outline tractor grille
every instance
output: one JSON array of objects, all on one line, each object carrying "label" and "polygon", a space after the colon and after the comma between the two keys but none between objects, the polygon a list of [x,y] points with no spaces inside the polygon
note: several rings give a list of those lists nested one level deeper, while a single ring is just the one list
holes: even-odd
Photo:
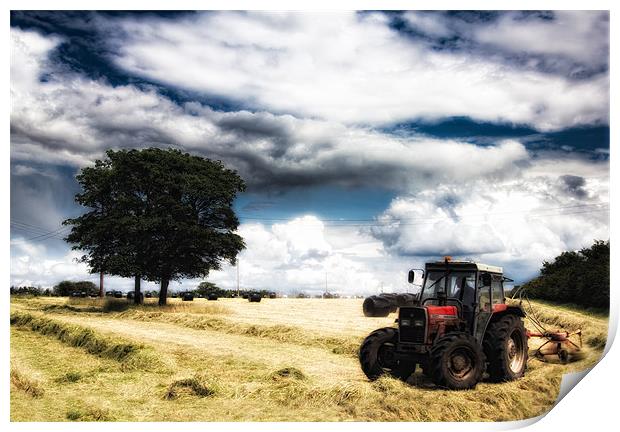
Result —
[{"label": "tractor grille", "polygon": [[421,344],[425,343],[426,329],[426,324],[427,322],[425,308],[416,307],[400,308],[399,315],[399,333],[400,341],[404,342]]}]

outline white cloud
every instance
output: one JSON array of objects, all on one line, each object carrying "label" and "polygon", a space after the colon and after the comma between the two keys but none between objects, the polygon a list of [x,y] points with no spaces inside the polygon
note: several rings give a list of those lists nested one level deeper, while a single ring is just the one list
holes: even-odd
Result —
[{"label": "white cloud", "polygon": [[[328,290],[348,294],[375,292],[380,284],[380,280],[384,275],[370,270],[364,261],[369,241],[376,248],[381,248],[381,244],[354,228],[344,229],[344,234],[348,239],[348,247],[346,251],[335,248],[331,243],[338,243],[338,238],[343,235],[342,229],[335,230],[327,230],[323,222],[315,216],[306,215],[284,223],[276,223],[269,227],[261,224],[242,224],[239,229],[239,234],[244,238],[247,248],[239,255],[241,287],[255,289],[269,289],[287,292],[295,291],[313,293],[322,293],[325,289],[326,277]],[[214,272],[209,278],[223,287],[236,288],[236,269],[228,266],[220,272]]]},{"label": "white cloud", "polygon": [[142,91],[132,86],[111,86],[74,75],[61,75],[43,82],[36,77],[46,71],[46,51],[38,49],[39,41],[31,51],[27,41],[43,38],[30,32],[12,29],[14,44],[21,46],[20,56],[28,58],[27,62],[17,63],[15,73],[30,78],[12,82],[11,93],[12,159],[47,163],[67,163],[80,166],[87,165],[109,148],[129,148],[149,146],[176,146],[216,159],[221,159],[236,169],[255,186],[268,185],[290,186],[323,183],[345,186],[369,185],[399,188],[440,181],[460,181],[473,176],[508,175],[517,168],[515,164],[528,158],[525,148],[519,142],[509,141],[487,148],[451,140],[439,140],[421,137],[400,138],[368,128],[348,126],[329,120],[298,119],[289,115],[276,115],[265,112],[219,112],[195,103],[189,103],[181,107],[152,91]]},{"label": "white cloud", "polygon": [[[496,182],[478,180],[461,184],[445,185],[410,195],[396,198],[379,219],[384,226],[373,227],[369,231],[384,244],[386,250],[395,255],[414,256],[433,256],[452,255],[500,265],[513,272],[512,277],[521,280],[533,276],[544,260],[549,260],[566,250],[574,250],[590,246],[595,239],[607,240],[609,236],[609,181],[605,177],[583,178],[583,193],[576,194],[574,189],[567,188],[566,179],[552,174],[528,175],[527,171],[522,177]],[[581,166],[581,174],[597,169],[600,175],[608,170],[607,164],[581,162],[572,166]],[[538,173],[535,162],[530,170]]]},{"label": "white cloud", "polygon": [[455,33],[449,27],[444,19],[435,13],[430,13],[419,11],[408,11],[404,13],[403,18],[406,20],[410,27],[429,36],[438,37],[447,37],[452,35]]},{"label": "white cloud", "polygon": [[[330,13],[288,13],[264,13],[211,13],[173,21],[153,19],[125,19],[116,44],[118,65],[132,73],[174,86],[242,101],[256,108],[348,123],[388,123],[413,119],[435,119],[451,116],[469,116],[478,120],[523,123],[547,130],[608,121],[608,78],[606,74],[587,80],[575,81],[460,52],[429,50],[424,43],[404,37],[388,27],[387,18],[380,14]],[[588,33],[578,33],[570,39],[578,39],[580,48],[599,42],[587,38]],[[535,43],[531,46],[547,45],[549,37],[558,37],[552,26],[550,34],[536,33],[545,44]],[[418,24],[430,28],[429,19],[417,16]],[[575,13],[573,20],[579,22],[581,15]]]},{"label": "white cloud", "polygon": [[498,20],[486,25],[474,28],[472,35],[475,40],[515,53],[523,53],[560,56],[565,57],[577,63],[586,64],[591,67],[603,67],[607,65],[609,54],[609,11],[559,11],[553,11],[553,19],[541,19],[537,17],[524,18],[517,13],[508,13],[501,16]]},{"label": "white cloud", "polygon": [[[307,215],[287,222],[267,226],[260,224],[242,224],[239,228],[239,233],[245,240],[247,247],[239,256],[241,289],[266,289],[287,292],[323,293],[327,277],[327,290],[347,295],[378,292],[382,283],[386,290],[406,290],[405,275],[409,264],[398,257],[387,258],[380,242],[352,227],[336,228],[327,228],[322,221],[314,216]],[[80,254],[74,251],[52,258],[45,245],[19,238],[11,242],[11,284],[18,286],[27,285],[51,287],[63,280],[90,280],[98,284],[98,275],[90,275],[86,264],[75,262]],[[226,264],[221,271],[214,271],[208,279],[227,289],[236,289],[237,273],[236,268]],[[133,280],[106,276],[105,285],[108,289],[133,289]],[[201,281],[197,279],[171,283],[171,290],[194,289]],[[157,289],[157,284],[144,282],[143,289]]]}]

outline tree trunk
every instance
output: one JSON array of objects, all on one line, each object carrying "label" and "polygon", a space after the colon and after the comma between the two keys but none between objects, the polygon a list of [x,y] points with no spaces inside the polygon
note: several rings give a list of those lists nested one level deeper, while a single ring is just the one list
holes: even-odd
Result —
[{"label": "tree trunk", "polygon": [[104,275],[103,271],[101,272],[100,273],[100,280],[99,293],[99,297],[105,297],[104,282]]},{"label": "tree trunk", "polygon": [[160,286],[159,301],[159,306],[163,306],[166,305],[167,299],[167,294],[169,282],[169,278],[165,277],[166,278],[162,278]]},{"label": "tree trunk", "polygon": [[135,275],[134,296],[134,302],[137,306],[138,305],[142,303],[141,288],[141,276],[139,275]]}]

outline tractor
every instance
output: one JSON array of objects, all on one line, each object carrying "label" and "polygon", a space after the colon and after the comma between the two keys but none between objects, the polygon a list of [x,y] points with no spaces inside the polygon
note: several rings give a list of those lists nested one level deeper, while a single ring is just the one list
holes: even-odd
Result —
[{"label": "tractor", "polygon": [[466,261],[454,261],[448,256],[442,261],[427,263],[424,269],[409,270],[408,283],[414,283],[417,271],[422,273],[421,290],[414,304],[398,307],[398,328],[388,327],[376,330],[366,337],[360,348],[359,357],[362,370],[371,381],[385,374],[406,381],[418,366],[438,387],[459,390],[474,388],[487,372],[489,380],[496,382],[511,381],[523,376],[527,367],[528,351],[527,336],[523,321],[525,314],[521,306],[506,305],[503,283],[512,279],[504,277],[501,267]]}]

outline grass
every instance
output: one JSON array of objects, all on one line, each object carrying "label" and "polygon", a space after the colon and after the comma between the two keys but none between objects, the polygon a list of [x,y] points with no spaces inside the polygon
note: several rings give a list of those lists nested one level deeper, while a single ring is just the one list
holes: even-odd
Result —
[{"label": "grass", "polygon": [[[12,302],[11,366],[45,391],[35,398],[16,384],[11,385],[11,421],[411,421],[499,421],[521,419],[543,414],[553,406],[563,374],[593,366],[602,353],[600,342],[593,339],[606,336],[607,321],[605,317],[536,302],[534,312],[551,328],[562,325],[571,330],[581,327],[587,344],[582,360],[565,365],[529,360],[527,376],[517,381],[500,384],[482,382],[474,390],[458,392],[437,389],[418,370],[406,383],[386,377],[370,383],[363,374],[353,354],[362,338],[373,329],[393,324],[394,317],[367,319],[361,315],[361,300],[277,299],[254,304],[238,299],[223,299],[216,304],[198,299],[192,302],[173,301],[163,312],[149,305],[118,312],[103,312],[100,305],[87,302],[67,304],[63,299],[31,299]],[[138,348],[123,359],[104,354],[114,344],[129,344]],[[123,367],[129,358],[147,353],[150,360],[138,368]],[[90,345],[102,348],[91,352]],[[80,339],[79,334],[91,335]]]},{"label": "grass", "polygon": [[289,367],[284,367],[277,370],[269,374],[269,378],[274,381],[279,381],[283,379],[306,380],[307,378],[305,374],[299,369],[295,367]]},{"label": "grass", "polygon": [[74,383],[80,381],[83,377],[82,373],[81,373],[77,371],[71,371],[66,373],[57,379],[56,381],[60,383]]},{"label": "grass", "polygon": [[85,421],[89,422],[96,421],[110,421],[114,420],[114,419],[107,410],[96,407],[87,407],[82,409],[74,408],[71,409],[66,412],[66,419],[72,421]]},{"label": "grass", "polygon": [[215,395],[218,391],[218,384],[208,379],[203,375],[198,374],[189,378],[178,379],[171,383],[166,392],[164,398],[168,400],[172,399],[176,399],[182,395],[188,395],[200,397],[206,397]]}]

